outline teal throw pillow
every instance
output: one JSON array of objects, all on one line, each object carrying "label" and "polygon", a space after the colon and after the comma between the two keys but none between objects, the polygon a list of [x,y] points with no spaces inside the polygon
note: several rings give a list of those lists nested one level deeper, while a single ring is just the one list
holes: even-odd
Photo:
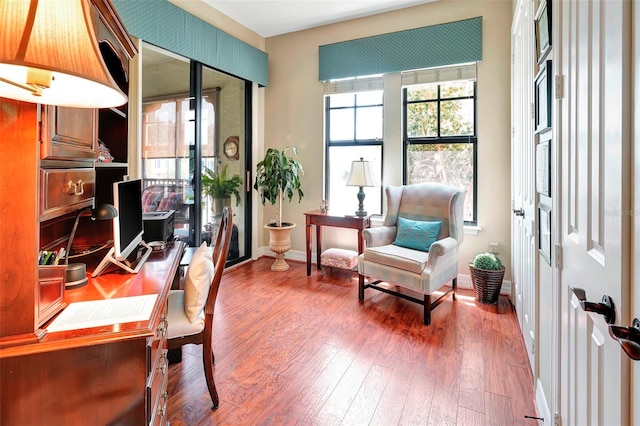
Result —
[{"label": "teal throw pillow", "polygon": [[397,222],[397,231],[396,238],[393,244],[399,246],[424,251],[428,251],[432,243],[436,241],[442,224],[441,221],[430,222],[426,221],[416,221],[398,217]]}]

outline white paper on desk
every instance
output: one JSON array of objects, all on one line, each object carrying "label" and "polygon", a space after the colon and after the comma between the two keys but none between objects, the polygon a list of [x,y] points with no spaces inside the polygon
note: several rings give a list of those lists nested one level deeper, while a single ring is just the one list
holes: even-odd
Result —
[{"label": "white paper on desk", "polygon": [[147,295],[92,301],[70,303],[51,324],[47,327],[48,332],[54,332],[96,327],[115,324],[149,320],[158,295],[156,294]]}]

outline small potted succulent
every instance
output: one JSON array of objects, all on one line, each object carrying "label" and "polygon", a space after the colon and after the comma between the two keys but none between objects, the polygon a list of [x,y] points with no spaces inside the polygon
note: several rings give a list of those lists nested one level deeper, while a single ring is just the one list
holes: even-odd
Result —
[{"label": "small potted succulent", "polygon": [[494,253],[484,252],[476,255],[469,265],[470,269],[472,283],[474,288],[477,300],[484,304],[496,304],[498,300],[505,272],[505,268],[500,259]]}]

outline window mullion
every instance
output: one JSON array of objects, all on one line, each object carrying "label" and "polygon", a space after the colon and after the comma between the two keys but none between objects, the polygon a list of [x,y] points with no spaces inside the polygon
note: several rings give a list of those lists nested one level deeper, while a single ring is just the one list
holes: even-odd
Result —
[{"label": "window mullion", "polygon": [[437,86],[437,136],[439,140],[441,136],[441,87],[439,83]]}]

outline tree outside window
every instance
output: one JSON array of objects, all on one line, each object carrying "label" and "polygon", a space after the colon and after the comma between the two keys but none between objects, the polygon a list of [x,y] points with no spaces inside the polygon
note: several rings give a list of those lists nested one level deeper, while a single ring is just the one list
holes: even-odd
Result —
[{"label": "tree outside window", "polygon": [[476,210],[476,119],[475,81],[456,81],[452,82],[406,86],[403,91],[404,112],[405,184],[412,184],[426,182],[438,182],[465,189],[467,193],[465,200],[464,217],[466,223],[475,223],[477,219]]}]

